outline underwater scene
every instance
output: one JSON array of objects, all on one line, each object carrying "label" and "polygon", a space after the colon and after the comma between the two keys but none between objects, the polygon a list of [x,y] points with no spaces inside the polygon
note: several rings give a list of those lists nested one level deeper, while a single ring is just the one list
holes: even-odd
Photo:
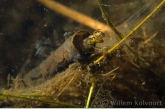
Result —
[{"label": "underwater scene", "polygon": [[165,107],[165,31],[165,0],[68,0],[11,0],[0,0],[0,87],[0,107],[5,108],[70,108],[74,107],[79,108],[154,108],[161,108]]}]

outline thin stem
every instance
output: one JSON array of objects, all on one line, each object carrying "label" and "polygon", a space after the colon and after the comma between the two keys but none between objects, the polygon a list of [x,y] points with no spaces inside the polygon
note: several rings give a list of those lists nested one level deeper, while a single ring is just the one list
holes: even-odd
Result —
[{"label": "thin stem", "polygon": [[[110,27],[117,35],[120,39],[122,39],[122,35],[115,27],[111,21],[108,17],[108,16],[103,7],[101,4],[100,0],[97,0],[97,2],[104,17],[107,23]],[[148,63],[143,59],[139,56],[138,55],[135,51],[134,51],[125,43],[126,46],[131,53],[142,63],[146,66],[149,66],[149,63]],[[143,8],[144,8],[144,7],[143,6]],[[140,10],[141,10],[141,9],[140,8]]]},{"label": "thin stem", "polygon": [[95,84],[95,82],[92,82],[92,85],[91,85],[88,97],[87,102],[85,108],[88,108],[89,106],[89,105],[93,91]]},{"label": "thin stem", "polygon": [[25,96],[18,95],[6,94],[0,93],[0,97],[14,98],[25,99],[25,100],[36,101],[46,103],[53,104],[57,104],[65,106],[74,107],[81,107],[76,105],[66,103],[58,102],[50,100],[46,100],[34,98],[30,98]]},{"label": "thin stem", "polygon": [[[154,10],[141,21],[134,29],[130,32],[121,40],[114,46],[108,50],[108,53],[112,52],[114,50],[122,43],[129,37],[138,29],[153,15],[156,11],[159,11],[157,10],[161,8],[161,7],[165,2],[165,0],[163,0],[158,6],[154,8]],[[112,23],[111,23],[109,19],[107,19],[108,24],[113,27],[111,27],[119,37],[120,36],[122,35],[119,33],[118,32],[114,27]],[[97,0],[99,6],[103,14],[104,13],[105,13],[104,9],[102,7],[100,0]],[[95,59],[94,64],[96,64],[104,58],[104,55],[100,56],[96,61]],[[104,14],[105,19],[107,17],[108,18],[107,14]]]},{"label": "thin stem", "polygon": [[122,38],[122,34],[118,31],[110,20],[109,18],[108,20],[108,16],[101,4],[100,0],[97,0],[97,2],[100,8],[102,14],[110,28],[120,37],[118,38]]}]

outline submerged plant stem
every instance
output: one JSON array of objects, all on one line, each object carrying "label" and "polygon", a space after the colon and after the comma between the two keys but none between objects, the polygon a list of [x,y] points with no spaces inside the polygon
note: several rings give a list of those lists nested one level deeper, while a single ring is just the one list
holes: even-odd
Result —
[{"label": "submerged plant stem", "polygon": [[[147,21],[150,17],[160,9],[165,2],[165,0],[161,0],[163,1],[157,5],[152,12],[143,19],[134,29],[130,32],[121,40],[114,46],[108,50],[108,53],[110,53],[114,50],[129,37],[138,29]],[[157,74],[150,66],[150,64],[145,61],[145,60],[138,56],[139,55],[135,52],[126,44],[126,46],[133,54],[140,62],[142,62],[145,67],[146,68],[148,69],[154,74],[158,77],[162,79],[164,82],[165,80],[165,79]],[[112,28],[119,38],[123,38],[121,36],[122,34],[118,31],[117,30],[112,23],[108,17],[108,16],[105,11],[101,4],[100,0],[97,0],[98,6],[99,4],[100,9],[106,20],[106,21],[111,28]],[[94,64],[96,64],[104,58],[104,55],[100,56],[96,61],[95,59]]]},{"label": "submerged plant stem", "polygon": [[[107,23],[110,27],[117,35],[120,39],[122,39],[122,35],[115,27],[111,21],[108,17],[108,16],[101,4],[100,0],[97,0],[97,2],[99,6],[103,16],[104,16],[105,19]],[[139,55],[135,52],[125,43],[125,44],[128,49],[128,51],[129,49],[131,53],[139,60],[144,64],[148,66],[150,64],[145,61],[145,60],[138,56]],[[109,51],[109,53],[110,53],[110,52]]]},{"label": "submerged plant stem", "polygon": [[[116,46],[114,46],[108,50],[108,53],[112,52],[114,50],[122,43],[129,37],[138,29],[153,15],[156,11],[159,11],[157,10],[161,8],[161,7],[165,2],[165,0],[163,0],[158,6],[154,8],[154,10],[141,21],[134,29],[130,32],[121,40],[116,44],[114,45]],[[97,1],[102,13],[103,13],[105,18],[107,18],[107,22],[109,25],[120,38],[121,36],[121,35],[115,28],[112,23],[108,18],[107,13],[106,15],[105,11],[102,6],[100,0],[97,0]],[[104,55],[100,56],[96,61],[95,59],[94,64],[96,64],[104,58]]]},{"label": "submerged plant stem", "polygon": [[91,85],[88,97],[87,102],[85,108],[88,108],[89,106],[89,105],[93,91],[95,84],[95,82],[92,82],[92,85]]},{"label": "submerged plant stem", "polygon": [[0,93],[0,98],[4,98],[2,97],[7,98],[5,97],[10,98],[16,98],[28,100],[32,101],[36,101],[50,104],[58,104],[62,106],[74,107],[78,107],[76,108],[81,107],[76,105],[66,103],[58,102],[50,100],[47,100],[35,98],[30,98],[25,96],[19,95],[8,94]]},{"label": "submerged plant stem", "polygon": [[108,17],[108,16],[101,4],[101,1],[99,0],[97,0],[97,2],[100,8],[102,14],[104,18],[109,26],[118,36],[118,37],[122,39],[122,35],[115,27],[111,21]]}]

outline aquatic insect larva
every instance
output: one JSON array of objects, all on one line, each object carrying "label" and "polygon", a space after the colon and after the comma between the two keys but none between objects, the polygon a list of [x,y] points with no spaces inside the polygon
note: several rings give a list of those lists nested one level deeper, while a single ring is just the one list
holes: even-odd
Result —
[{"label": "aquatic insect larva", "polygon": [[[64,67],[69,65],[68,64],[74,61],[78,61],[84,58],[88,58],[94,51],[96,43],[101,43],[103,42],[102,38],[104,37],[104,33],[98,30],[93,32],[93,34],[90,34],[88,31],[84,30],[80,30],[71,36],[58,48],[44,61],[38,66],[29,72],[31,75],[30,77],[34,79],[39,77],[39,75],[42,75],[44,77],[51,77],[57,72],[59,68],[66,68]],[[40,73],[35,76],[36,74],[34,73]]]}]

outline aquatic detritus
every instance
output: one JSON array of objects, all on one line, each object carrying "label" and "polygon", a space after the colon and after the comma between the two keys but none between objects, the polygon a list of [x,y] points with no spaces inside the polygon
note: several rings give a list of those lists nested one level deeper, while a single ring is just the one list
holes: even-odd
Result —
[{"label": "aquatic detritus", "polygon": [[[103,38],[105,36],[104,33],[98,30],[94,31],[93,34],[90,34],[88,31],[84,30],[79,30],[79,31],[70,36],[64,43],[50,54],[40,65],[33,69],[29,72],[32,75],[29,77],[33,78],[33,79],[39,77],[39,75],[36,77],[35,78],[35,73],[38,73],[43,76],[42,77],[46,78],[50,78],[51,77],[56,73],[60,70],[58,69],[62,69],[64,70],[69,64],[69,63],[73,62],[77,62],[84,59],[88,59],[89,58],[91,54],[95,53],[96,49],[96,43],[102,43],[103,41],[102,37]],[[33,76],[34,74],[34,77]]]},{"label": "aquatic detritus", "polygon": [[65,40],[67,40],[70,36],[74,34],[74,32],[65,32],[63,36],[64,36]]},{"label": "aquatic detritus", "polygon": [[52,50],[54,50],[55,46],[54,45],[50,39],[51,38],[46,38],[48,39],[42,39],[37,41],[35,45],[35,51],[34,56],[38,58],[45,58],[49,56]]},{"label": "aquatic detritus", "polygon": [[[37,40],[36,44],[35,42],[35,47],[34,56],[38,58],[45,58],[49,56],[51,52],[51,51],[55,50],[56,46],[57,46],[56,43],[53,43],[50,38],[45,38],[47,39],[43,39]],[[65,40],[69,38],[70,36],[74,34],[74,32],[70,32],[69,30],[69,32],[65,32],[64,35],[63,34]]]}]

